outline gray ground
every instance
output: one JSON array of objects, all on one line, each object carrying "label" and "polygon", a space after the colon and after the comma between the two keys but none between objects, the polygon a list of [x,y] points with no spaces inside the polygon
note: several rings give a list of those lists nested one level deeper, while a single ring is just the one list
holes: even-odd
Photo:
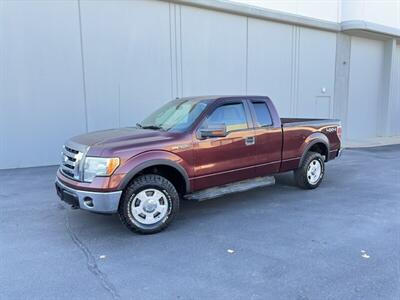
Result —
[{"label": "gray ground", "polygon": [[206,298],[229,299],[400,299],[400,145],[376,148],[346,150],[341,159],[328,164],[325,182],[315,191],[303,191],[293,186],[291,174],[279,175],[277,185],[200,203],[184,202],[180,216],[165,232],[150,236],[135,235],[125,229],[116,216],[97,215],[64,207],[57,198],[53,186],[55,167],[0,171],[0,299],[44,298],[93,299],[202,299]]}]

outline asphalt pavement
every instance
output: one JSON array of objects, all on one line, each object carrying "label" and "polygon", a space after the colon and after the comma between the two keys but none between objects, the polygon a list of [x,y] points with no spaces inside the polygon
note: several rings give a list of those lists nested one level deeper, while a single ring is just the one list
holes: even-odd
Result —
[{"label": "asphalt pavement", "polygon": [[119,221],[117,216],[98,215],[79,210],[72,210],[58,200],[54,187],[55,167],[32,168],[0,171],[0,299],[302,299],[400,299],[400,145],[373,148],[346,149],[341,158],[327,164],[325,180],[318,189],[310,191],[301,190],[294,186],[292,173],[278,175],[276,185],[201,202],[184,202],[179,216],[163,233],[147,236],[130,233]]}]

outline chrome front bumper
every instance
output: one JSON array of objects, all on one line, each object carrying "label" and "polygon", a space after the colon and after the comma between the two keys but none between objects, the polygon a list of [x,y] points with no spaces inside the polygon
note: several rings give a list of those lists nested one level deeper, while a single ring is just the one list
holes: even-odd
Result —
[{"label": "chrome front bumper", "polygon": [[118,210],[119,203],[122,191],[110,192],[96,192],[84,191],[71,188],[65,185],[57,178],[56,179],[55,184],[57,193],[61,200],[71,205],[75,208],[79,208],[90,211],[100,213],[116,213]]}]

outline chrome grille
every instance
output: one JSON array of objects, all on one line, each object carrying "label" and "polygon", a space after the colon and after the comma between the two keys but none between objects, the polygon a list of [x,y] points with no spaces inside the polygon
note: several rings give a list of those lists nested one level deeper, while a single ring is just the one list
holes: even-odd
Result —
[{"label": "chrome grille", "polygon": [[62,161],[60,167],[62,173],[66,176],[76,180],[80,180],[81,179],[80,164],[84,155],[84,153],[80,151],[65,145],[63,146],[62,157]]}]

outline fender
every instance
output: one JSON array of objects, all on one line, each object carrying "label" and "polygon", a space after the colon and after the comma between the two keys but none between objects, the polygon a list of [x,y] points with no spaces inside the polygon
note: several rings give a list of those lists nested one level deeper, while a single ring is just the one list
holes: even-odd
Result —
[{"label": "fender", "polygon": [[122,190],[126,187],[133,177],[146,168],[158,165],[162,165],[172,167],[178,171],[181,174],[185,181],[186,191],[189,192],[190,190],[190,183],[188,174],[184,166],[185,164],[181,157],[177,155],[170,152],[157,150],[158,151],[149,151],[138,155],[131,158],[124,164],[119,173],[126,173],[120,184],[118,189]]},{"label": "fender", "polygon": [[311,147],[318,143],[322,143],[326,148],[327,154],[325,158],[326,161],[330,160],[329,159],[329,141],[327,137],[322,133],[318,132],[316,132],[307,137],[307,138],[304,142],[301,147],[302,151],[302,155],[299,164],[299,168],[303,162],[305,158],[305,156]]}]

